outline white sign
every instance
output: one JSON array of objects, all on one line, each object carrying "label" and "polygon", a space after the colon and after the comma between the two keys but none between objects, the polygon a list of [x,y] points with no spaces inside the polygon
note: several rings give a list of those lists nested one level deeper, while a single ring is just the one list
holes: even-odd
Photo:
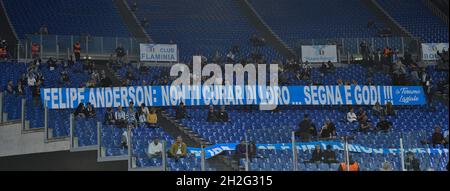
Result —
[{"label": "white sign", "polygon": [[337,62],[337,50],[335,45],[314,45],[312,46],[301,46],[302,54],[302,61],[304,62],[308,61],[309,62],[326,62],[330,61],[333,62]]},{"label": "white sign", "polygon": [[177,62],[178,60],[178,52],[177,45],[175,44],[140,44],[140,61],[145,61],[166,62]]},{"label": "white sign", "polygon": [[425,62],[426,61],[440,60],[440,58],[437,54],[438,50],[441,54],[443,50],[444,50],[448,51],[449,43],[422,43],[422,58]]}]

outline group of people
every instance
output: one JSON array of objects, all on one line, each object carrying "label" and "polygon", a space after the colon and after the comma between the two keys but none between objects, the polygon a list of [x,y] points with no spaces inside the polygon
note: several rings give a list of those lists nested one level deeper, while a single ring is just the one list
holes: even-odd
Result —
[{"label": "group of people", "polygon": [[376,131],[383,131],[385,132],[392,128],[392,123],[385,118],[385,116],[395,116],[396,112],[392,105],[389,101],[384,109],[379,102],[376,102],[374,106],[372,108],[372,115],[377,116],[381,119],[378,122],[374,128],[373,126],[367,112],[364,108],[360,107],[358,112],[356,114],[353,108],[350,108],[350,109],[346,116],[346,121],[349,123],[357,122],[359,123],[357,131],[363,132]]},{"label": "group of people", "polygon": [[74,112],[74,116],[80,118],[95,118],[96,116],[96,112],[93,105],[92,104],[88,102],[86,105],[84,103],[80,103]]},{"label": "group of people", "polygon": [[211,105],[208,112],[207,119],[208,122],[228,122],[229,118],[228,119],[228,114],[225,109],[225,106],[222,106],[219,112],[214,110],[214,106]]},{"label": "group of people", "polygon": [[158,127],[158,119],[157,114],[155,108],[148,109],[144,103],[143,103],[135,109],[134,104],[131,100],[128,108],[124,112],[123,106],[119,106],[115,112],[113,108],[108,108],[105,114],[104,119],[104,123],[110,125],[115,125],[120,128],[135,127],[142,124],[147,124],[147,127]]},{"label": "group of people", "polygon": [[295,131],[295,136],[296,136],[300,137],[300,141],[303,142],[307,142],[311,141],[312,138],[317,138],[321,140],[333,139],[337,137],[336,129],[334,124],[330,119],[326,119],[324,123],[319,132],[317,132],[316,127],[312,120],[310,119],[308,114],[305,114],[303,120],[299,123],[298,128],[299,129]]}]

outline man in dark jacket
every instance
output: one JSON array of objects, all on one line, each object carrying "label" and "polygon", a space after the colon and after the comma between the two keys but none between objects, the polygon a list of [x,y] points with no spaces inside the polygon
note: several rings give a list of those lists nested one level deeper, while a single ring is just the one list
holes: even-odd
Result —
[{"label": "man in dark jacket", "polygon": [[310,120],[308,115],[306,114],[305,113],[304,118],[299,124],[299,128],[295,133],[295,135],[300,137],[300,141],[302,142],[306,142],[310,141],[311,135],[311,130],[313,127],[312,123]]},{"label": "man in dark jacket", "polygon": [[186,117],[187,115],[186,107],[185,106],[183,102],[181,102],[179,107],[176,110],[176,119],[179,120],[177,119],[182,119]]},{"label": "man in dark jacket", "polygon": [[413,153],[412,152],[408,152],[407,154],[407,158],[405,160],[405,167],[407,171],[420,171],[420,161],[416,158],[415,158]]}]

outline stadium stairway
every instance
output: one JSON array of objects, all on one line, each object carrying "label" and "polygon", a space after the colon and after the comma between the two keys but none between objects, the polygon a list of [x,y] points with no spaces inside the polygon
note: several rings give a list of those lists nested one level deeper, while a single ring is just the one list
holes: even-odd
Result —
[{"label": "stadium stairway", "polygon": [[241,9],[241,10],[249,19],[249,20],[255,28],[261,32],[263,38],[264,37],[268,43],[287,58],[295,58],[298,56],[293,49],[287,46],[275,32],[273,32],[269,25],[266,24],[263,19],[259,16],[257,12],[251,5],[247,0],[235,0]]},{"label": "stadium stairway", "polygon": [[362,0],[369,10],[375,15],[382,21],[384,22],[384,24],[392,30],[394,36],[396,36],[413,37],[411,33],[404,28],[397,22],[380,6],[378,4],[375,0]]},{"label": "stadium stairway", "polygon": [[[166,113],[163,110],[162,113],[158,115],[158,120],[162,129],[170,135],[175,138],[178,136],[182,136],[183,140],[187,145],[187,146],[200,148],[201,145],[206,145],[204,146],[211,145],[202,139],[190,129],[179,124],[171,117]],[[234,170],[231,165],[226,162],[224,158],[220,156],[213,157],[205,161],[207,164],[214,169],[221,171],[229,171]]]},{"label": "stadium stairway", "polygon": [[131,33],[135,38],[143,39],[147,40],[144,42],[153,42],[153,41],[139,23],[139,21],[131,11],[131,10],[126,1],[127,0],[113,0],[114,3],[118,9],[118,11],[128,28]]}]

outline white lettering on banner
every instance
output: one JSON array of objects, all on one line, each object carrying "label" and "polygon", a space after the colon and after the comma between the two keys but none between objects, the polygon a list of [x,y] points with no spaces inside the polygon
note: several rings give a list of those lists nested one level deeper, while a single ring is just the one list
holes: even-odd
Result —
[{"label": "white lettering on banner", "polygon": [[150,61],[171,62],[177,62],[178,60],[178,52],[177,45],[169,44],[140,44],[140,61]]},{"label": "white lettering on banner", "polygon": [[352,105],[352,100],[350,99],[351,95],[350,89],[351,91],[351,86],[344,86],[345,92],[345,96],[346,104],[350,105],[351,103]]},{"label": "white lettering on banner", "polygon": [[108,108],[113,106],[113,93],[111,88],[110,87],[106,87],[108,88],[105,88],[105,107],[109,107]]},{"label": "white lettering on banner", "polygon": [[125,106],[120,103],[120,88],[116,87],[114,87],[113,90],[113,97],[114,107],[123,106]]}]

